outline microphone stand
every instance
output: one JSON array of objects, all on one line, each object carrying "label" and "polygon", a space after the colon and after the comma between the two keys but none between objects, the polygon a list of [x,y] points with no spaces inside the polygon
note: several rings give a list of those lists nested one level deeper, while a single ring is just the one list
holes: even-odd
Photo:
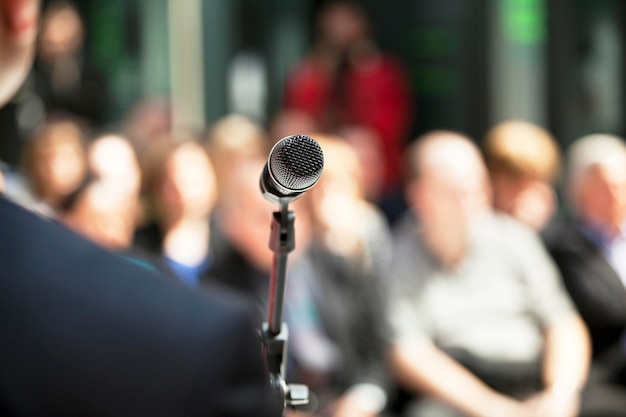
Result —
[{"label": "microphone stand", "polygon": [[308,386],[296,384],[287,384],[284,379],[285,367],[284,361],[286,356],[288,337],[288,329],[286,323],[283,323],[283,311],[286,280],[287,259],[288,255],[295,247],[294,225],[295,213],[288,209],[288,203],[280,201],[280,211],[273,212],[269,246],[274,255],[269,287],[268,308],[268,322],[263,324],[263,346],[271,383],[284,408],[308,404]]}]

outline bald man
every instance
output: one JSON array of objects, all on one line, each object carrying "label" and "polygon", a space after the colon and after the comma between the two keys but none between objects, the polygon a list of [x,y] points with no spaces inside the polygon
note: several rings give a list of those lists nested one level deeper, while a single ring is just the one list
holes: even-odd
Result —
[{"label": "bald man", "polygon": [[[264,371],[260,341],[253,327],[250,306],[230,295],[218,292],[202,295],[90,243],[54,221],[41,218],[0,196],[0,388],[0,414],[4,416],[61,416],[122,417],[131,416],[278,417],[281,412]],[[29,68],[37,26],[38,2],[34,0],[0,0],[0,106],[8,100],[19,86]]]},{"label": "bald man", "polygon": [[407,198],[412,207],[411,214],[398,227],[395,265],[396,287],[390,315],[396,332],[392,357],[398,379],[409,391],[425,397],[409,411],[414,416],[467,416],[478,417],[527,416],[574,417],[579,409],[579,393],[585,383],[590,352],[587,332],[560,284],[558,273],[535,234],[513,220],[493,213],[486,169],[476,146],[467,138],[454,132],[432,132],[419,139],[409,150],[411,178],[407,186]]}]

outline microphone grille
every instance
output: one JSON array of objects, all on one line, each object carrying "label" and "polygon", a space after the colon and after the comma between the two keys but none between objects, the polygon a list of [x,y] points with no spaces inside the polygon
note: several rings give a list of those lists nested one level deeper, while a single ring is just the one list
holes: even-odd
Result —
[{"label": "microphone grille", "polygon": [[311,187],[318,181],[321,176],[324,162],[323,153],[319,144],[312,138],[306,135],[293,135],[282,139],[273,147],[270,153],[268,165],[272,175],[277,183],[284,188],[295,192],[305,190]]}]

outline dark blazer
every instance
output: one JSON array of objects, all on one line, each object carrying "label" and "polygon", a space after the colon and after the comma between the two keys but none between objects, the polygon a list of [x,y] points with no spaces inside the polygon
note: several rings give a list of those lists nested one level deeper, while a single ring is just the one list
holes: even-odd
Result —
[{"label": "dark blazer", "polygon": [[563,281],[571,297],[589,328],[591,334],[595,359],[602,358],[608,354],[617,347],[626,327],[626,288],[613,268],[604,257],[601,249],[579,229],[574,220],[564,217],[554,222],[544,234],[544,240],[548,249],[559,268],[563,277]]},{"label": "dark blazer", "polygon": [[269,387],[263,365],[260,341],[252,326],[249,306],[233,296],[218,292],[204,294],[190,290],[147,269],[97,247],[53,221],[40,218],[0,197],[0,414],[20,416],[88,416],[92,417],[125,416],[216,416],[279,416],[281,412]]}]

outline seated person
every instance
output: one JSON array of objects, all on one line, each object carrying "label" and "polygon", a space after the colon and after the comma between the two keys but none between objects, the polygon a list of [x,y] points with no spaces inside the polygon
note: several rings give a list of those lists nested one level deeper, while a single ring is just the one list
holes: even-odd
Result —
[{"label": "seated person", "polygon": [[496,210],[509,214],[535,230],[542,230],[548,223],[557,209],[557,200],[553,186],[560,171],[560,151],[555,139],[545,129],[527,122],[511,120],[497,125],[489,131],[483,144],[484,154],[492,183],[494,206]]},{"label": "seated person", "polygon": [[181,281],[192,287],[197,287],[202,277],[211,268],[211,215],[217,199],[217,190],[215,173],[212,162],[206,150],[193,136],[182,131],[160,137],[145,154],[143,160],[143,182],[148,204],[146,211],[147,223],[138,228],[135,238],[135,246],[162,256]]},{"label": "seated person", "polygon": [[408,407],[409,416],[563,416],[574,417],[579,409],[579,394],[586,381],[590,351],[588,333],[561,285],[558,272],[535,233],[511,218],[494,214],[491,209],[490,193],[486,170],[478,149],[468,138],[454,132],[432,132],[418,140],[409,148],[410,176],[406,190],[411,212],[398,227],[396,236],[394,286],[390,315],[395,332],[391,356],[398,381],[411,392],[423,396],[413,407]]},{"label": "seated person", "polygon": [[[293,202],[289,207],[296,213],[295,226],[295,249],[288,258],[284,319],[289,326],[289,356],[286,367],[287,382],[306,384],[310,389],[311,404],[307,409],[317,417],[332,417],[353,416],[372,417],[381,415],[386,403],[385,385],[389,378],[385,363],[386,355],[381,294],[374,276],[366,272],[372,258],[358,256],[358,266],[344,254],[332,254],[320,244],[314,244],[311,223],[311,207],[308,200],[318,186],[321,192],[324,184],[319,183],[303,197]],[[272,269],[273,254],[269,248],[271,217],[278,207],[263,198],[259,188],[259,180],[265,161],[251,159],[244,163],[235,165],[226,181],[216,213],[220,232],[227,242],[215,250],[214,264],[207,278],[207,282],[214,282],[245,295],[257,304],[259,326],[267,317],[270,273]]]},{"label": "seated person", "polygon": [[[336,135],[314,135],[324,152],[324,171],[318,183],[300,200],[307,204],[298,213],[297,225],[310,221],[311,235],[306,254],[293,265],[287,287],[286,315],[290,333],[291,373],[294,379],[310,386],[319,401],[317,416],[380,416],[385,410],[390,377],[386,361],[388,344],[388,326],[385,320],[384,290],[388,275],[391,237],[385,217],[375,206],[365,200],[363,176],[357,155],[350,145]],[[297,229],[298,246],[304,243],[302,229]]]},{"label": "seated person", "polygon": [[25,206],[48,216],[54,217],[61,204],[82,182],[88,172],[84,133],[79,124],[72,117],[60,116],[49,121],[36,131],[26,143],[22,158],[22,169],[28,182],[31,195],[23,194],[16,196],[16,201]]},{"label": "seated person", "polygon": [[593,347],[592,378],[602,385],[608,384],[607,390],[616,393],[610,397],[602,396],[604,406],[613,403],[617,409],[626,410],[626,381],[623,375],[625,359],[623,339],[626,326],[626,208],[626,146],[621,138],[607,135],[591,135],[576,140],[567,150],[567,199],[571,210],[559,218],[545,233],[546,244],[561,272],[566,287],[590,330]]},{"label": "seated person", "polygon": [[[202,280],[206,282],[215,282],[244,295],[252,301],[257,308],[257,323],[259,327],[266,317],[268,298],[269,281],[273,258],[269,246],[271,218],[276,206],[263,198],[259,185],[259,178],[265,160],[252,158],[233,165],[231,171],[222,181],[223,186],[218,205],[215,210],[215,226],[212,232],[220,242],[213,250],[213,265]],[[295,246],[300,246],[300,235]]]}]

